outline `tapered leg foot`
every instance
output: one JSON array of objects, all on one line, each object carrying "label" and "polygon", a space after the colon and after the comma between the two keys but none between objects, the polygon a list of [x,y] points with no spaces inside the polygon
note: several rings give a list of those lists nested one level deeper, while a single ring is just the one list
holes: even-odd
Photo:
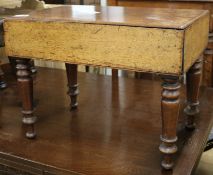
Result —
[{"label": "tapered leg foot", "polygon": [[4,80],[3,76],[4,74],[2,70],[1,69],[0,67],[0,89],[5,89],[7,86],[6,82]]},{"label": "tapered leg foot", "polygon": [[163,77],[164,81],[162,87],[163,87],[162,94],[161,106],[162,120],[162,134],[160,138],[162,142],[159,148],[160,150],[163,154],[163,159],[161,163],[161,166],[165,169],[172,169],[174,165],[173,159],[173,155],[177,152],[177,147],[175,143],[176,143],[177,139],[177,132],[176,134],[179,112],[180,101],[179,99],[180,91],[179,93],[180,88],[179,77],[167,77]]},{"label": "tapered leg foot", "polygon": [[79,85],[77,83],[77,65],[75,64],[69,64],[67,63],[65,64],[66,68],[68,82],[68,86],[69,90],[68,91],[68,95],[70,96],[71,102],[70,106],[71,110],[73,110],[77,109],[78,106],[77,97],[79,93],[78,87]]},{"label": "tapered leg foot", "polygon": [[19,91],[20,97],[22,101],[22,110],[23,118],[22,120],[26,127],[26,137],[30,139],[35,138],[36,134],[34,127],[35,121],[36,123],[36,118],[33,113],[33,80],[31,76],[30,66],[29,61],[31,60],[27,59],[18,59],[16,60],[17,78]]},{"label": "tapered leg foot", "polygon": [[200,57],[189,70],[186,75],[187,85],[186,84],[187,91],[186,89],[187,99],[187,105],[185,109],[184,108],[184,112],[187,116],[186,127],[188,129],[193,129],[195,128],[195,124],[194,119],[199,112],[199,99],[198,101],[199,95],[199,90],[201,81],[202,67],[202,60]]}]

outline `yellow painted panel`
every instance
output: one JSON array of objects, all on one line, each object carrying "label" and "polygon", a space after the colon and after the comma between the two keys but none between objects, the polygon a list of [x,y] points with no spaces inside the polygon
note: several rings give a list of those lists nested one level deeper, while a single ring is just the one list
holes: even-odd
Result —
[{"label": "yellow painted panel", "polygon": [[209,26],[209,17],[207,14],[196,21],[190,26],[185,30],[184,50],[184,72],[186,72],[197,59],[203,52],[206,47],[208,42]]},{"label": "yellow painted panel", "polygon": [[30,21],[6,20],[4,25],[6,50],[7,54],[11,56],[52,60],[81,64],[91,65],[124,69],[148,72],[146,71],[173,74],[180,74],[182,69],[183,34],[184,34],[183,30],[164,29],[122,26],[87,24],[64,22],[42,22]]}]

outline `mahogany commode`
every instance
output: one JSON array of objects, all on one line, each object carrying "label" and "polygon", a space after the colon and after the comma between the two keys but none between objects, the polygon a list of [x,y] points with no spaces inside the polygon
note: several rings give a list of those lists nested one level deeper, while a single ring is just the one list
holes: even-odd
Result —
[{"label": "mahogany commode", "polygon": [[[182,10],[139,8],[105,7],[85,6],[62,6],[57,8],[42,10],[18,17],[7,18],[4,23],[6,52],[9,56],[16,57],[17,61],[17,70],[18,84],[23,106],[23,121],[29,128],[26,134],[27,138],[35,138],[35,134],[34,125],[36,118],[33,113],[33,84],[29,68],[29,58],[52,60],[65,62],[66,64],[68,78],[69,94],[71,98],[71,109],[77,108],[77,96],[78,92],[77,77],[77,64],[90,65],[145,72],[153,72],[161,74],[164,83],[163,84],[161,107],[162,111],[162,133],[161,137],[162,143],[159,147],[164,156],[161,165],[166,169],[172,169],[173,165],[172,155],[178,150],[175,144],[177,140],[176,130],[179,110],[180,81],[184,73],[187,73],[187,106],[184,112],[189,116],[186,125],[189,129],[194,127],[193,117],[199,113],[198,104],[198,99],[202,61],[200,57],[208,42],[208,38],[209,16],[208,11],[198,10]],[[199,38],[196,33],[200,33]]]}]

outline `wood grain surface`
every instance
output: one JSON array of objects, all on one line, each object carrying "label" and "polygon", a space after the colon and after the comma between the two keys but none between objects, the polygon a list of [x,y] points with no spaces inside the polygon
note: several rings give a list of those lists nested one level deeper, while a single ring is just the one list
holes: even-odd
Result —
[{"label": "wood grain surface", "polygon": [[184,47],[184,62],[183,60],[184,66],[184,71],[185,73],[198,58],[198,55],[202,55],[203,53],[203,52],[207,46],[208,42],[209,24],[209,18],[210,17],[206,16],[202,18],[204,19],[203,20],[199,20],[195,22],[192,26],[188,27],[185,32]]},{"label": "wood grain surface", "polygon": [[[146,72],[157,72],[169,74],[181,74],[191,66],[202,52],[207,45],[209,20],[208,12],[200,10],[178,10],[160,9],[138,8],[106,7],[84,6],[60,6],[60,7],[38,11],[25,16],[19,17],[7,18],[4,24],[6,51],[9,56],[54,60],[70,63],[125,69]],[[203,34],[199,38],[199,42],[194,42],[198,40],[196,31]]]},{"label": "wood grain surface", "polygon": [[148,8],[126,7],[116,7],[110,6],[106,7],[102,6],[74,5],[63,5],[58,7],[41,10],[35,11],[25,16],[15,16],[10,19],[21,21],[19,20],[30,21],[38,21],[43,22],[51,21],[56,22],[54,21],[69,22],[86,23],[105,24],[122,25],[135,26],[148,27],[163,28],[180,29],[184,29],[187,27],[200,17],[206,15],[208,11],[202,10],[175,9],[163,8],[165,9],[159,8]]},{"label": "wood grain surface", "polygon": [[[181,73],[182,65],[183,31],[167,29],[146,28],[119,26],[90,24],[68,23],[62,23],[50,22],[46,23],[36,22],[29,22],[9,21],[5,23],[5,36],[6,50],[7,54],[15,56],[41,59],[54,60],[75,64],[95,65],[97,66],[117,68],[132,70],[140,70],[158,72],[177,73]],[[44,32],[45,29],[48,32]]]},{"label": "wood grain surface", "polygon": [[[40,68],[35,83],[35,93],[36,115],[39,119],[37,125],[38,139],[33,141],[25,139],[23,135],[24,130],[21,124],[20,102],[18,98],[16,80],[8,78],[9,88],[0,92],[0,159],[1,164],[8,165],[20,170],[24,170],[33,174],[44,174],[99,175],[182,175],[190,175],[195,168],[204,147],[210,129],[213,121],[213,108],[213,90],[209,88],[201,89],[200,102],[200,106],[201,114],[196,118],[197,128],[194,132],[187,132],[184,127],[185,123],[183,112],[181,112],[178,125],[178,144],[179,150],[176,155],[177,159],[173,172],[167,171],[161,171],[160,163],[161,155],[157,149],[160,143],[159,136],[161,129],[160,105],[161,91],[161,82],[124,78],[120,78],[112,82],[111,76],[100,76],[89,74],[79,73],[78,79],[80,92],[79,101],[79,110],[70,113],[69,106],[70,99],[67,95],[67,84],[66,71]],[[184,91],[181,92],[181,111],[185,105]]]},{"label": "wood grain surface", "polygon": [[161,8],[180,9],[202,9],[209,10],[210,14],[209,37],[209,41],[204,57],[204,62],[203,73],[202,84],[206,86],[213,86],[213,68],[212,59],[213,61],[212,51],[213,47],[212,46],[212,41],[213,21],[213,1],[211,0],[210,1],[206,0],[193,0],[195,1],[185,0],[181,1],[175,0],[108,0],[108,5],[130,6],[134,7]]}]

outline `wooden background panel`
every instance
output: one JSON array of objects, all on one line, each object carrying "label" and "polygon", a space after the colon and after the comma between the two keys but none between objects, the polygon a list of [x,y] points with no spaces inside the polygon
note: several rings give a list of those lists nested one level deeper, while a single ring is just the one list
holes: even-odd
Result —
[{"label": "wooden background panel", "polygon": [[[15,56],[44,59],[63,61],[73,63],[92,65],[142,71],[164,72],[165,73],[180,74],[182,63],[181,61],[182,57],[183,31],[179,30],[162,29],[135,27],[101,25],[70,23],[64,23],[64,24],[53,22],[44,23],[36,22],[6,21],[5,24],[5,39],[7,54],[11,56]],[[42,32],[46,30],[49,32]]]},{"label": "wooden background panel", "polygon": [[[93,74],[78,74],[80,87],[79,106],[79,111],[69,112],[69,106],[70,98],[66,95],[67,91],[67,83],[66,72],[54,69],[38,68],[38,75],[35,81],[35,98],[37,106],[36,109],[36,114],[39,118],[36,128],[38,132],[38,139],[33,141],[23,137],[23,128],[21,122],[21,116],[15,79],[11,76],[7,81],[10,86],[1,95],[2,108],[1,113],[0,127],[1,157],[0,161],[2,164],[2,159],[8,159],[14,162],[18,162],[26,170],[28,166],[52,172],[56,172],[56,168],[61,171],[74,171],[89,175],[189,175],[195,166],[196,161],[203,149],[211,125],[213,120],[211,116],[213,112],[213,89],[209,88],[205,89],[201,88],[201,115],[196,117],[197,129],[192,132],[187,131],[184,126],[185,122],[183,112],[180,113],[178,131],[178,142],[179,150],[177,153],[177,163],[173,173],[169,171],[161,172],[160,161],[161,155],[158,149],[160,141],[159,136],[161,129],[160,105],[161,91],[161,83],[157,81],[152,81],[127,78],[119,78],[119,80],[112,81],[111,76],[97,76]],[[185,100],[183,91],[181,94],[181,109],[183,109]]]}]

